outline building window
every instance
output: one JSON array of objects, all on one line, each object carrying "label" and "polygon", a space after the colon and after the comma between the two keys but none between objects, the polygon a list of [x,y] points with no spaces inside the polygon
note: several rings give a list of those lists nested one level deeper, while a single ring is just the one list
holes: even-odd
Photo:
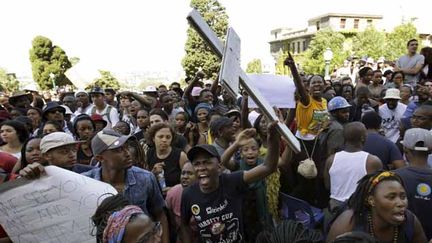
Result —
[{"label": "building window", "polygon": [[317,20],[316,25],[317,30],[320,30],[320,22],[318,21]]},{"label": "building window", "polygon": [[292,46],[292,52],[295,53],[295,43],[293,41]]},{"label": "building window", "polygon": [[359,27],[359,19],[354,19],[354,29],[358,29]]},{"label": "building window", "polygon": [[306,51],[306,47],[307,49],[306,45],[306,41],[303,41],[303,51]]},{"label": "building window", "polygon": [[274,34],[276,40],[278,37],[278,33],[276,32]]},{"label": "building window", "polygon": [[300,46],[300,42],[301,41],[297,42],[297,50],[300,54],[301,51]]},{"label": "building window", "polygon": [[346,23],[346,19],[342,18],[341,20],[340,18],[340,29],[345,29]]},{"label": "building window", "polygon": [[367,21],[367,27],[371,27],[372,25],[372,21],[373,20],[369,19]]}]

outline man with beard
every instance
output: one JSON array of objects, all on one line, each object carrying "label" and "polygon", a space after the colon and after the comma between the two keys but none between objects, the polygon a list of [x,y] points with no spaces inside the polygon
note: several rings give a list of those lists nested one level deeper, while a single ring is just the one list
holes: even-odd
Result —
[{"label": "man with beard", "polygon": [[279,158],[279,148],[280,136],[276,129],[276,122],[271,124],[269,128],[268,145],[268,151],[265,162],[247,171],[237,171],[230,174],[220,174],[221,162],[219,154],[215,147],[206,144],[193,147],[187,154],[197,174],[197,182],[185,189],[182,196],[181,209],[181,234],[182,242],[191,242],[191,234],[189,224],[191,217],[197,222],[200,242],[244,242],[242,210],[243,198],[249,184],[265,178],[276,170]]},{"label": "man with beard", "polygon": [[167,218],[163,210],[165,204],[156,179],[152,173],[140,168],[132,166],[133,162],[128,150],[126,143],[130,136],[121,135],[110,129],[104,129],[96,134],[93,138],[91,144],[92,152],[96,159],[102,166],[82,174],[97,180],[102,181],[111,185],[120,193],[122,193],[131,204],[139,206],[144,212],[155,220],[161,222],[163,229],[163,243],[169,243],[169,231]]},{"label": "man with beard", "polygon": [[407,106],[404,104],[399,102],[400,98],[400,93],[399,89],[391,88],[386,91],[384,99],[385,103],[379,107],[379,114],[382,118],[382,127],[384,131],[385,137],[394,143],[398,141],[400,135],[399,130],[401,123],[401,118],[402,118]]}]

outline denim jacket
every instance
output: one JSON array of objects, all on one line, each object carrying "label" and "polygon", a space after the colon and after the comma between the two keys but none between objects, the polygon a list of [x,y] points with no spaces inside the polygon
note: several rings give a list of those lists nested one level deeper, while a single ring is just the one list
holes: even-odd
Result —
[{"label": "denim jacket", "polygon": [[[165,206],[165,202],[163,198],[156,179],[154,175],[150,172],[146,170],[133,166],[126,170],[127,172],[125,184],[125,188],[123,194],[125,197],[131,204],[139,206],[147,215],[155,216],[155,211],[162,210]],[[101,174],[102,168],[97,168],[81,174],[100,181],[101,181]]]}]

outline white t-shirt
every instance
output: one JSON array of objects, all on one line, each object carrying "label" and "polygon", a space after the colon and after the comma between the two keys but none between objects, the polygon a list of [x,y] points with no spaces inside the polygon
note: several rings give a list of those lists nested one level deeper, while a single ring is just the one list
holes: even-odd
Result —
[{"label": "white t-shirt", "polygon": [[[87,115],[91,116],[93,111],[97,114],[101,115],[104,120],[107,121],[107,128],[111,128],[115,126],[119,120],[119,115],[117,109],[109,105],[106,105],[104,109],[101,111],[98,110],[95,106],[90,109],[87,110]],[[111,113],[107,114],[109,106],[110,107],[110,112]],[[108,117],[109,115],[109,119]]]},{"label": "white t-shirt", "polygon": [[399,130],[401,123],[401,118],[402,118],[407,106],[404,104],[400,102],[399,101],[397,106],[394,110],[390,110],[387,105],[388,104],[384,104],[379,107],[379,115],[381,116],[382,120],[382,128],[384,131],[386,139],[387,138],[393,142],[394,143],[396,143],[400,136]]}]

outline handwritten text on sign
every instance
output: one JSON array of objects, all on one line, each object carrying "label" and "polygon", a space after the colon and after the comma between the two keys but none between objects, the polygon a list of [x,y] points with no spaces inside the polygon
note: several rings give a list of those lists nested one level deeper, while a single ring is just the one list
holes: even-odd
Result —
[{"label": "handwritten text on sign", "polygon": [[98,200],[101,201],[100,196],[106,193],[117,194],[116,190],[108,184],[53,166],[44,167],[48,175],[19,187],[15,187],[0,194],[0,223],[14,242],[95,242],[95,238],[90,234],[93,228],[90,218],[94,213],[97,207]]}]

